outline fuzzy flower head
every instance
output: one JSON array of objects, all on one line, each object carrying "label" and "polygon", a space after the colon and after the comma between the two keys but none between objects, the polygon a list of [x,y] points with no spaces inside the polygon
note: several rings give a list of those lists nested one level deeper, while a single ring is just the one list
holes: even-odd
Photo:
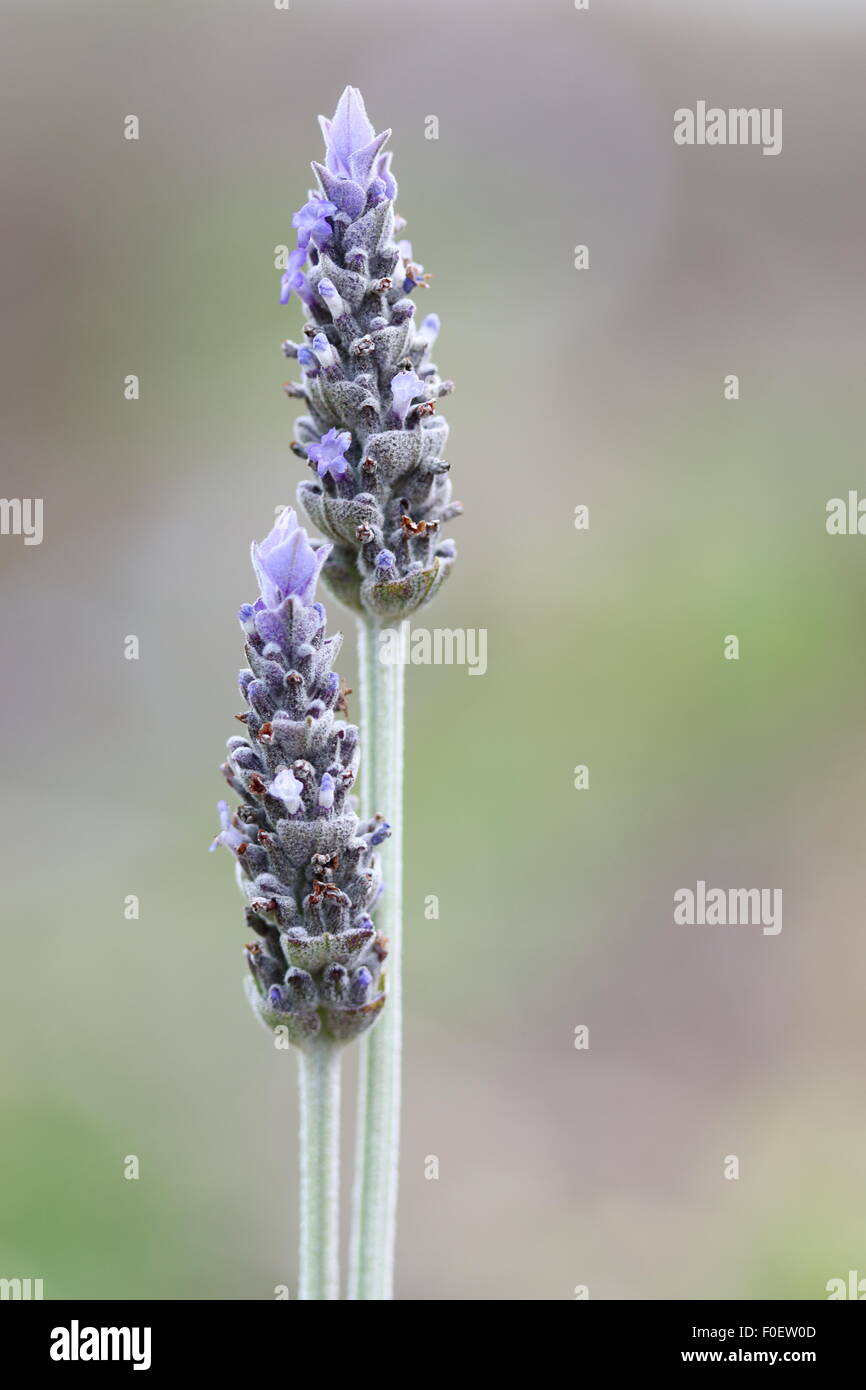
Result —
[{"label": "fuzzy flower head", "polygon": [[251,550],[252,563],[258,580],[262,599],[268,608],[277,608],[285,598],[294,595],[307,604],[311,602],[321,569],[331,549],[329,543],[314,549],[292,508],[286,508],[279,517],[269,535],[260,543],[253,542]]},{"label": "fuzzy flower head", "polygon": [[308,445],[308,458],[317,465],[318,476],[323,477],[329,472],[333,478],[341,478],[346,474],[349,465],[344,453],[351,445],[352,437],[349,431],[340,431],[332,428],[321,437],[320,443]]},{"label": "fuzzy flower head", "polygon": [[309,463],[312,475],[299,484],[300,509],[336,549],[322,571],[322,582],[345,607],[389,621],[401,619],[432,599],[453,566],[456,548],[439,530],[463,510],[453,497],[446,448],[449,428],[437,405],[453,388],[430,358],[440,325],[436,313],[416,316],[416,300],[432,275],[418,261],[404,221],[395,211],[396,187],[383,134],[376,134],[358,89],[346,87],[331,118],[320,117],[326,148],[322,160],[311,163],[318,185],[296,220],[302,240],[325,206],[337,210],[324,218],[330,229],[325,249],[316,247],[314,230],[308,246],[311,268],[295,270],[296,292],[307,314],[303,339],[283,353],[296,357],[304,379],[286,386],[288,396],[304,400],[309,410],[295,422],[295,453]]},{"label": "fuzzy flower head", "polygon": [[367,190],[373,178],[380,177],[387,184],[388,159],[380,155],[380,150],[390,134],[390,130],[376,134],[366,112],[362,95],[357,88],[347,87],[340,98],[333,118],[318,117],[326,142],[326,167],[333,174],[351,180]]}]

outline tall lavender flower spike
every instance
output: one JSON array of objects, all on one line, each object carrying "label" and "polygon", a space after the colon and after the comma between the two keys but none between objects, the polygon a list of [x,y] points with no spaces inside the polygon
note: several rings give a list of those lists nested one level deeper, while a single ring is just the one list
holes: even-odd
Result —
[{"label": "tall lavender flower spike", "polygon": [[212,846],[225,845],[235,857],[239,884],[247,899],[246,919],[255,936],[246,949],[249,994],[254,1010],[268,1029],[284,1024],[288,1038],[303,1049],[322,1037],[342,1044],[364,1032],[375,1020],[386,999],[381,987],[385,944],[369,917],[381,889],[377,849],[389,832],[381,816],[359,822],[350,793],[359,764],[358,730],[335,716],[342,702],[340,682],[332,668],[343,638],[326,636],[323,605],[312,601],[317,579],[331,546],[313,548],[291,509],[285,510],[262,545],[252,544],[252,558],[261,591],[258,599],[240,610],[249,667],[240,672],[239,682],[249,710],[238,716],[250,736],[230,738],[224,774],[242,802],[232,817],[220,802],[221,830]]},{"label": "tall lavender flower spike", "polygon": [[332,668],[343,639],[325,635],[325,610],[313,599],[318,577],[331,549],[328,544],[311,545],[291,508],[285,510],[264,542],[252,545],[252,559],[261,596],[240,610],[249,664],[238,680],[249,709],[238,716],[249,736],[230,738],[224,774],[241,801],[233,816],[224,801],[219,806],[221,828],[211,848],[225,846],[235,858],[238,881],[247,900],[246,919],[254,938],[246,947],[248,995],[254,1011],[268,1030],[280,1027],[299,1050],[300,1102],[300,1222],[299,1299],[338,1298],[340,1048],[374,1024],[385,1002],[383,969],[387,946],[369,916],[381,890],[378,848],[390,831],[380,815],[359,821],[350,791],[360,762],[358,730],[337,716],[346,705],[339,678]]},{"label": "tall lavender flower spike", "polygon": [[[435,314],[416,324],[412,290],[427,283],[422,268],[413,262],[410,243],[392,240],[404,223],[393,214],[397,187],[390,169],[390,154],[381,150],[391,131],[375,134],[359,91],[347,86],[331,121],[320,117],[326,144],[325,163],[312,162],[320,187],[295,217],[300,242],[283,280],[283,301],[294,287],[307,312],[306,344],[283,343],[284,353],[299,360],[303,380],[289,388],[289,394],[305,400],[309,413],[296,420],[294,451],[308,460],[318,477],[299,486],[298,499],[312,521],[333,544],[321,576],[337,598],[353,610],[390,621],[404,617],[431,598],[450,571],[456,552],[452,541],[441,539],[440,526],[462,510],[452,499],[448,465],[442,458],[448,431],[446,421],[435,412],[436,402],[453,388],[441,380],[429,355],[440,325]],[[335,466],[328,465],[337,438],[345,441]]]}]

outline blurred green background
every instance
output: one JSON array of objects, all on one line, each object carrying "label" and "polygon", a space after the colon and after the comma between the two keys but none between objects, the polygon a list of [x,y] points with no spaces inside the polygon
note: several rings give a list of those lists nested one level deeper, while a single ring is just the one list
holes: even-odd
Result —
[{"label": "blurred green background", "polygon": [[[345,83],[361,86],[376,128],[390,126],[406,234],[434,279],[422,307],[440,313],[439,369],[455,379],[448,458],[467,515],[453,526],[462,560],[420,624],[487,628],[490,669],[482,679],[453,666],[409,669],[405,1111],[397,1290],[406,1299],[570,1299],[579,1283],[595,1298],[823,1298],[827,1279],[866,1269],[863,1049],[866,539],[827,537],[825,502],[866,484],[863,468],[864,12],[854,4],[696,3],[439,3],[235,0],[24,6],[6,5],[1,70],[3,496],[44,498],[44,544],[2,537],[3,908],[0,1276],[44,1278],[46,1298],[267,1299],[295,1278],[295,1064],[255,1027],[241,993],[243,920],[227,856],[208,857],[224,739],[236,731],[237,607],[254,593],[247,551],[304,474],[288,448],[293,414],[279,341],[300,331],[298,305],[280,309],[273,260],[321,152],[316,113],[330,113]],[[784,108],[784,151],[676,148],[672,111],[697,102]],[[784,931],[674,926],[672,893],[696,882],[784,889]],[[344,673],[353,684],[354,622],[331,606],[347,638]],[[727,633],[740,636],[740,662],[722,660]],[[140,375],[141,400],[123,400],[126,374]],[[740,401],[722,398],[727,373],[740,375]],[[122,139],[126,114],[139,115],[140,141]],[[590,531],[573,530],[576,504],[590,506]],[[576,244],[590,246],[590,270],[572,269]],[[725,1155],[739,1155],[740,1181],[723,1179]],[[572,788],[577,763],[590,766],[590,790]],[[139,636],[141,660],[124,660],[125,635]],[[124,920],[126,895],[140,896],[140,921]],[[424,919],[426,895],[439,895],[440,919]],[[573,1048],[577,1025],[590,1027],[589,1051]],[[140,1180],[122,1176],[128,1154],[139,1156]],[[353,1120],[347,1081],[347,1177]]]}]

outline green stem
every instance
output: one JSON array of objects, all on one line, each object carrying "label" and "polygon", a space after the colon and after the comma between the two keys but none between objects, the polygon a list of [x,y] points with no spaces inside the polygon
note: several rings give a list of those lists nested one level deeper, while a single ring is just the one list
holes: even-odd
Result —
[{"label": "green stem", "polygon": [[388,954],[385,964],[387,1000],[378,1023],[362,1040],[359,1081],[359,1100],[349,1284],[349,1299],[384,1300],[392,1299],[399,1154],[401,1052],[402,817],[404,673],[402,627],[400,631],[400,660],[380,661],[380,624],[370,617],[359,623],[359,656],[362,736],[362,816],[382,812],[392,829],[381,850],[384,893],[376,914],[376,925],[388,939]]},{"label": "green stem", "polygon": [[336,1300],[339,1296],[339,1135],[340,1113],[340,1049],[329,1041],[318,1039],[299,1054],[300,1123],[300,1209],[299,1300]]}]

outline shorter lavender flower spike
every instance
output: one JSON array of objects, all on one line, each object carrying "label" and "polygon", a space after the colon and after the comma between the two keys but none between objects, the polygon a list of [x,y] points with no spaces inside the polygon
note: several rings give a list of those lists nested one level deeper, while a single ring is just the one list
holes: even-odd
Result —
[{"label": "shorter lavender flower spike", "polygon": [[329,472],[333,478],[342,478],[346,473],[349,466],[344,454],[351,444],[351,434],[347,431],[341,431],[331,428],[326,434],[322,435],[319,443],[310,444],[307,450],[308,458],[317,465],[318,476],[323,477]]},{"label": "shorter lavender flower spike", "polygon": [[339,634],[327,635],[325,609],[313,596],[318,572],[331,546],[313,547],[290,508],[281,514],[268,537],[252,549],[262,595],[240,610],[248,667],[240,673],[239,686],[248,708],[239,716],[246,734],[230,737],[223,773],[241,801],[233,817],[226,802],[219,802],[220,830],[211,848],[223,845],[233,852],[238,883],[246,899],[245,924],[258,938],[246,947],[246,991],[254,1012],[264,1027],[285,1029],[289,1042],[307,1050],[321,1034],[342,1046],[372,1026],[385,1004],[383,964],[388,946],[368,916],[383,891],[379,854],[369,835],[382,819],[359,821],[350,790],[357,776],[360,742],[357,728],[338,717],[345,709],[340,678],[332,667],[342,644]]},{"label": "shorter lavender flower spike", "polygon": [[315,549],[310,543],[305,530],[299,524],[293,508],[286,508],[281,514],[268,536],[259,544],[253,542],[251,550],[252,563],[259,583],[262,598],[268,608],[276,608],[289,596],[294,595],[306,602],[310,601],[314,592],[320,571],[332,547],[326,544]]},{"label": "shorter lavender flower spike", "polygon": [[405,370],[396,374],[391,380],[390,384],[392,395],[393,409],[401,424],[405,423],[405,418],[412,400],[424,392],[424,383],[414,370]]}]

